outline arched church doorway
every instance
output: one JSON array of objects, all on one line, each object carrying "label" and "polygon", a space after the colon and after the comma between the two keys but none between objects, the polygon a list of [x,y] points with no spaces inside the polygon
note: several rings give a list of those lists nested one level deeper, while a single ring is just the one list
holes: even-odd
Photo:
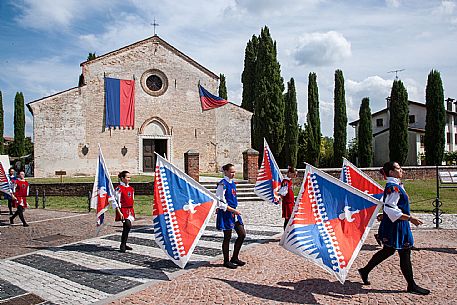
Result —
[{"label": "arched church doorway", "polygon": [[139,142],[140,146],[139,150],[140,154],[139,158],[140,162],[140,170],[145,173],[151,172],[155,172],[156,158],[155,152],[161,156],[166,158],[170,156],[171,146],[171,136],[167,125],[160,118],[151,118],[144,123],[140,129]]}]

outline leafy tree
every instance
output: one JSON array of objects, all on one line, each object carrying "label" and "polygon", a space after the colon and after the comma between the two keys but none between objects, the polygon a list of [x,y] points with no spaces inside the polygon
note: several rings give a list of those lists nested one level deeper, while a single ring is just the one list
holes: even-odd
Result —
[{"label": "leafy tree", "polygon": [[96,56],[95,52],[93,53],[89,53],[87,58],[87,62],[88,61],[92,60],[96,58]]},{"label": "leafy tree", "polygon": [[0,90],[0,154],[4,154],[4,115],[2,97],[2,93]]},{"label": "leafy tree", "polygon": [[391,92],[390,101],[389,143],[389,159],[397,162],[401,164],[405,164],[408,154],[408,127],[409,121],[408,98],[408,94],[401,80],[394,80]]},{"label": "leafy tree", "polygon": [[426,165],[439,165],[442,163],[443,159],[445,143],[445,126],[446,114],[444,104],[444,95],[442,82],[439,71],[433,70],[429,73],[426,88],[426,121],[424,143]]},{"label": "leafy tree", "polygon": [[357,165],[358,147],[357,140],[358,139],[354,138],[349,142],[347,153],[347,157],[349,161],[356,165]]},{"label": "leafy tree", "polygon": [[226,100],[228,99],[227,93],[226,82],[225,76],[224,74],[220,74],[219,92],[219,97],[220,97]]},{"label": "leafy tree", "polygon": [[363,167],[368,167],[372,166],[373,155],[372,146],[372,139],[371,110],[369,104],[369,98],[365,96],[362,101],[359,111],[359,118],[358,137],[357,141],[358,145],[358,166]]},{"label": "leafy tree", "polygon": [[346,105],[345,96],[344,81],[343,72],[340,70],[336,70],[335,73],[334,103],[334,139],[333,152],[334,158],[333,167],[342,167],[342,158],[346,156],[347,127],[347,122]]},{"label": "leafy tree", "polygon": [[22,92],[17,92],[15,97],[14,116],[14,135],[13,152],[13,156],[19,157],[25,155],[25,122],[24,101],[24,97]]},{"label": "leafy tree", "polygon": [[297,162],[298,140],[298,134],[299,130],[298,119],[297,104],[295,84],[293,77],[287,84],[288,89],[286,94],[284,95],[285,107],[285,117],[284,121],[285,129],[285,143],[282,151],[280,160],[282,167],[291,166],[296,167]]},{"label": "leafy tree", "polygon": [[254,90],[255,94],[255,100],[253,122],[254,129],[253,132],[253,146],[257,151],[262,151],[264,138],[266,139],[274,156],[279,156],[285,142],[284,115],[285,106],[283,95],[284,87],[283,80],[280,74],[280,65],[277,59],[276,43],[272,38],[266,25],[261,31],[258,48],[257,59],[255,69],[256,81]]},{"label": "leafy tree", "polygon": [[307,154],[309,159],[307,160],[310,164],[314,166],[318,166],[319,164],[321,136],[320,124],[319,109],[319,102],[317,82],[317,75],[314,73],[309,73],[308,94],[308,102],[307,125],[308,130],[307,133]]},{"label": "leafy tree", "polygon": [[320,157],[319,166],[322,168],[326,168],[333,167],[334,157],[334,142],[333,138],[329,137],[322,137],[321,141],[320,152]]},{"label": "leafy tree", "polygon": [[241,107],[249,111],[254,112],[255,94],[255,86],[257,78],[255,72],[257,60],[257,56],[259,43],[259,38],[256,36],[254,34],[247,44],[245,50],[244,69],[242,73],[242,82],[243,86],[242,99]]}]

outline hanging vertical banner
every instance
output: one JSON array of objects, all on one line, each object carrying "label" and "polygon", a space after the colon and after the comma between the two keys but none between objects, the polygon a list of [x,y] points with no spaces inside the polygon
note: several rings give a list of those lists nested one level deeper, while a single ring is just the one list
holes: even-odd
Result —
[{"label": "hanging vertical banner", "polygon": [[365,193],[369,194],[378,199],[380,199],[383,197],[384,189],[375,181],[345,158],[343,158],[343,164],[341,172],[341,180],[346,183]]},{"label": "hanging vertical banner", "polygon": [[157,154],[156,155],[157,159],[156,164],[154,186],[153,227],[156,241],[165,253],[169,256],[171,260],[181,268],[185,267],[189,259],[209,220],[214,213],[217,199],[211,192],[173,165]]},{"label": "hanging vertical banner", "polygon": [[105,77],[105,92],[106,126],[108,128],[114,127],[134,128],[135,96],[135,80],[124,80]]},{"label": "hanging vertical banner", "polygon": [[358,254],[376,218],[376,211],[380,201],[307,164],[303,182],[293,213],[280,242],[284,248],[311,261],[335,276],[343,284],[351,266]]},{"label": "hanging vertical banner", "polygon": [[258,172],[257,180],[255,186],[254,190],[257,195],[261,198],[272,203],[279,204],[280,195],[278,194],[283,178],[278,166],[270,149],[265,139],[264,138],[264,143],[263,158],[261,166]]}]

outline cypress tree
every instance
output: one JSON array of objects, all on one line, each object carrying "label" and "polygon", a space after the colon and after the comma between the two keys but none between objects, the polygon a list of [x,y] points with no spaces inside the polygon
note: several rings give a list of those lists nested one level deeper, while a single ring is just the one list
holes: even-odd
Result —
[{"label": "cypress tree", "polygon": [[344,81],[343,72],[340,70],[336,70],[335,73],[334,103],[334,128],[333,159],[333,166],[338,167],[342,167],[342,158],[346,156],[347,127],[347,122],[346,105],[345,96]]},{"label": "cypress tree", "polygon": [[219,97],[220,97],[226,100],[228,99],[227,93],[226,82],[225,76],[224,74],[220,74],[219,92],[218,93]]},{"label": "cypress tree", "polygon": [[307,149],[308,161],[311,165],[315,166],[319,165],[320,150],[321,140],[320,119],[319,114],[319,102],[317,82],[317,77],[316,73],[309,73],[308,94],[308,103],[307,126],[308,130],[307,134],[308,138],[307,143]]},{"label": "cypress tree", "polygon": [[390,101],[389,143],[389,159],[403,165],[407,159],[408,153],[408,125],[409,121],[408,98],[408,94],[401,80],[394,80],[391,92]]},{"label": "cypress tree", "polygon": [[266,25],[261,31],[255,69],[256,81],[254,91],[255,95],[255,99],[253,123],[254,127],[253,134],[253,147],[257,150],[262,151],[263,145],[263,138],[265,138],[269,144],[271,151],[275,156],[279,156],[285,142],[284,115],[284,108],[285,108],[283,95],[284,87],[283,80],[280,74],[280,65],[277,59],[276,43],[271,38],[268,27]]},{"label": "cypress tree", "polygon": [[2,93],[0,90],[0,154],[4,154],[4,115],[2,97]]},{"label": "cypress tree", "polygon": [[365,96],[362,101],[359,111],[359,118],[358,137],[357,141],[358,155],[358,166],[363,167],[368,167],[372,166],[373,153],[372,148],[372,139],[371,110],[369,104],[369,98]]},{"label": "cypress tree", "polygon": [[257,59],[257,54],[258,50],[259,40],[257,36],[253,35],[251,40],[249,40],[246,46],[245,51],[244,68],[241,80],[243,85],[242,100],[241,107],[249,111],[254,112],[255,92],[255,87],[256,79],[255,70]]},{"label": "cypress tree", "polygon": [[296,167],[297,162],[298,140],[299,125],[298,124],[297,100],[296,95],[295,83],[293,78],[291,78],[287,85],[288,90],[284,97],[285,103],[285,117],[284,121],[285,129],[285,143],[282,151],[280,160],[283,167],[289,166]]},{"label": "cypress tree", "polygon": [[15,97],[14,114],[14,147],[13,152],[14,156],[19,157],[24,155],[25,149],[25,122],[24,101],[24,97],[22,92],[17,92]]},{"label": "cypress tree", "polygon": [[87,62],[88,61],[92,60],[96,58],[96,53],[95,52],[93,53],[89,53],[87,58]]},{"label": "cypress tree", "polygon": [[424,144],[426,165],[440,165],[443,161],[445,142],[445,124],[446,114],[444,104],[444,95],[442,82],[440,74],[437,70],[432,70],[428,76],[426,90],[426,120]]}]

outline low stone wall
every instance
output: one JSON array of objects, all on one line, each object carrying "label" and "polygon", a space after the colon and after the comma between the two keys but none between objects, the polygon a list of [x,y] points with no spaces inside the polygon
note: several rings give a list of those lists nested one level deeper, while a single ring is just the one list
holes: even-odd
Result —
[{"label": "low stone wall", "polygon": [[[38,189],[38,195],[41,197],[44,193],[48,196],[88,196],[88,192],[92,192],[93,188],[93,183],[58,183],[54,184],[42,183],[30,183],[30,191],[29,193],[31,197],[36,196],[36,192]],[[144,183],[133,183],[129,184],[135,189],[135,195],[153,195],[153,182],[146,182]],[[119,183],[114,183],[115,188]]]},{"label": "low stone wall", "polygon": [[[403,180],[412,179],[436,179],[436,166],[404,166],[402,168],[404,172]],[[379,173],[380,168],[360,168],[362,171],[372,178],[376,180],[382,180],[385,178]],[[337,178],[340,178],[341,168],[329,168],[321,170]],[[294,186],[300,186],[301,182],[302,182],[305,170],[303,169],[298,169],[298,174],[296,179],[294,179]],[[457,166],[440,166],[438,171],[457,171]],[[285,175],[287,171],[286,169],[281,169],[281,172]]]}]

